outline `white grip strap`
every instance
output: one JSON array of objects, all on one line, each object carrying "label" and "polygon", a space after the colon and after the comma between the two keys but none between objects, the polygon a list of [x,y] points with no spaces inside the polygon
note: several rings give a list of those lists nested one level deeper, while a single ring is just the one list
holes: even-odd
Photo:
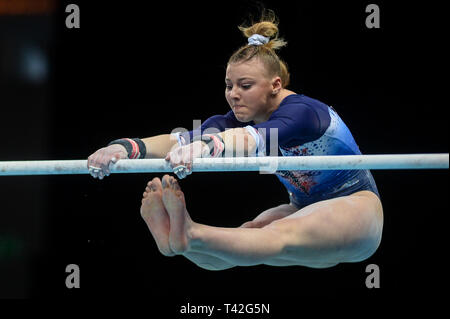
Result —
[{"label": "white grip strap", "polygon": [[260,156],[265,156],[265,143],[263,138],[259,132],[253,127],[249,125],[245,127],[244,127],[248,132],[254,139],[256,144],[256,150],[255,150],[259,157]]},{"label": "white grip strap", "polygon": [[183,136],[181,136],[181,132],[178,132],[170,134],[177,139],[177,142],[179,146],[182,146],[186,144],[186,142]]}]

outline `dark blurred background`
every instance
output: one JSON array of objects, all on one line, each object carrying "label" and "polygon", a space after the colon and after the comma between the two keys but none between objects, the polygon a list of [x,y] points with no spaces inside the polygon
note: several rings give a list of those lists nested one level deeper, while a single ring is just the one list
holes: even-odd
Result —
[{"label": "dark blurred background", "polygon": [[[434,293],[440,282],[440,260],[445,236],[438,230],[448,209],[448,170],[392,171],[373,171],[384,205],[385,221],[383,239],[378,251],[368,260],[324,270],[295,267],[282,268],[262,266],[211,272],[203,270],[181,257],[167,258],[160,255],[139,212],[141,194],[148,180],[157,174],[117,174],[100,181],[86,176],[0,177],[0,298],[145,297],[154,307],[168,302],[172,314],[185,302],[273,302],[291,298],[300,300],[308,297],[353,298],[360,300],[388,299],[398,295],[415,298]],[[20,0],[14,1],[0,0],[0,130],[2,141],[0,160],[83,159],[113,139],[121,137],[145,137],[167,133],[178,127],[192,129],[193,120],[204,120],[215,114],[224,114],[229,110],[224,97],[224,72],[228,56],[246,42],[237,28],[251,14],[257,15],[259,5],[257,1],[177,2],[140,2]],[[330,2],[332,1],[262,1],[280,17],[280,33],[289,43],[279,54],[290,66],[292,90],[319,99],[335,108],[350,128],[363,154],[448,152],[448,129],[444,101],[438,97],[443,52],[437,8],[425,5],[418,7],[405,2],[370,1]],[[252,173],[197,173],[180,182],[186,196],[188,209],[195,221],[217,226],[237,226],[266,209],[288,201],[287,194],[275,176]],[[373,262],[380,266],[382,288],[369,290],[365,285],[365,267]],[[379,4],[381,14],[381,29],[367,29],[365,7],[370,3]],[[79,264],[81,275],[81,288],[68,290],[65,285],[67,264]],[[80,29],[67,29],[65,6],[75,2],[81,10]],[[213,192],[223,194],[220,208],[212,202]],[[280,303],[286,310],[297,305]]]}]

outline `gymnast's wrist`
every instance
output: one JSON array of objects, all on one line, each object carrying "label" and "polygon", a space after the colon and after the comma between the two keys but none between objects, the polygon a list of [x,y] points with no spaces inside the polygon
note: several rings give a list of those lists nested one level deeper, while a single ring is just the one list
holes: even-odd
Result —
[{"label": "gymnast's wrist", "polygon": [[128,159],[128,154],[127,150],[123,145],[117,144],[112,144],[105,147],[109,149],[109,150],[115,154],[120,154],[120,159]]},{"label": "gymnast's wrist", "polygon": [[140,159],[145,158],[147,151],[145,143],[140,139],[138,138],[122,138],[113,141],[108,144],[108,146],[117,144],[123,146],[125,149],[127,153],[128,158],[131,159]]},{"label": "gymnast's wrist", "polygon": [[201,157],[206,158],[211,157],[211,150],[207,142],[200,140],[193,143],[199,143],[201,146]]},{"label": "gymnast's wrist", "polygon": [[199,142],[201,143],[202,147],[202,157],[216,157],[223,156],[224,148],[224,144],[220,136],[219,136],[215,134],[206,134],[196,137],[194,137],[194,141]]}]

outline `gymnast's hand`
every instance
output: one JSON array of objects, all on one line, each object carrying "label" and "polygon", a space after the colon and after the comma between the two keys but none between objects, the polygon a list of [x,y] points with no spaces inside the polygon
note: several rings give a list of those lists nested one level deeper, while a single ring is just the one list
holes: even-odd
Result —
[{"label": "gymnast's hand", "polygon": [[170,162],[171,167],[173,168],[174,172],[178,177],[180,179],[184,178],[192,173],[192,164],[194,159],[197,158],[206,157],[209,153],[209,148],[201,141],[196,141],[192,143],[182,146],[180,146],[169,152],[165,158],[165,160]]},{"label": "gymnast's hand", "polygon": [[110,176],[110,170],[111,166],[121,159],[128,159],[128,154],[126,148],[123,146],[118,144],[114,144],[109,146],[102,148],[98,150],[88,157],[87,165],[90,173],[94,178],[104,179],[104,176]]}]

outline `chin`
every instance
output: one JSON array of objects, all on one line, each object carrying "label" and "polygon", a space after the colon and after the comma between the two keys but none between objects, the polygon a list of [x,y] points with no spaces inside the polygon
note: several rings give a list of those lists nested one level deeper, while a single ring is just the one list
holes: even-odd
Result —
[{"label": "chin", "polygon": [[249,118],[249,117],[242,114],[237,114],[234,112],[235,117],[239,122],[243,122],[243,123],[252,121],[253,120]]},{"label": "chin", "polygon": [[252,120],[247,117],[241,115],[241,116],[235,114],[236,119],[240,122],[244,123],[249,122]]}]

